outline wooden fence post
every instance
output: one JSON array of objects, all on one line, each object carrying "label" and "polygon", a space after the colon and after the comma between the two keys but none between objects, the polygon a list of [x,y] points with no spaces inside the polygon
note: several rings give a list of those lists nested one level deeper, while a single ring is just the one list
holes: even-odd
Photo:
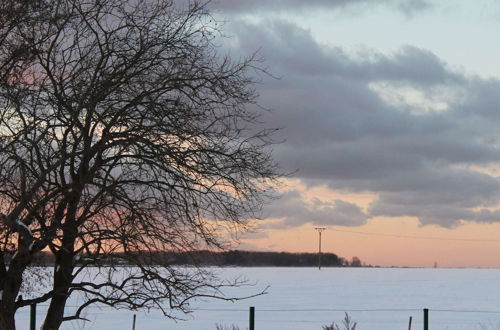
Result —
[{"label": "wooden fence post", "polygon": [[424,330],[429,330],[429,320],[428,315],[429,317],[428,313],[429,315],[429,309],[425,309],[423,310],[424,312]]},{"label": "wooden fence post", "polygon": [[255,307],[250,307],[249,314],[249,330],[255,330]]},{"label": "wooden fence post", "polygon": [[31,304],[30,307],[30,330],[36,330],[36,304]]},{"label": "wooden fence post", "polygon": [[135,330],[136,328],[136,314],[133,314],[133,317],[132,330]]}]

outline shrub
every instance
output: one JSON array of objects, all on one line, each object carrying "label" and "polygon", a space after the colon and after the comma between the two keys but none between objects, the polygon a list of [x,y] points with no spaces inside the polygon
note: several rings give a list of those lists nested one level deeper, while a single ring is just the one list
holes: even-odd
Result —
[{"label": "shrub", "polygon": [[220,324],[216,324],[216,330],[239,330],[239,327],[234,325],[232,325],[229,327],[224,326]]},{"label": "shrub", "polygon": [[355,330],[357,325],[357,322],[354,322],[351,318],[346,312],[345,315],[345,316],[342,322],[343,327],[342,329],[334,322],[330,325],[323,326],[323,330]]}]

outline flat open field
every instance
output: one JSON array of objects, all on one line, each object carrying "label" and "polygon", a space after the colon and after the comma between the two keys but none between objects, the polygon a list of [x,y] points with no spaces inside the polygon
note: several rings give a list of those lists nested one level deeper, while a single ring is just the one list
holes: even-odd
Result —
[{"label": "flat open field", "polygon": [[[227,294],[251,294],[269,285],[268,294],[250,299],[233,303],[221,301],[199,301],[192,305],[198,310],[187,316],[187,321],[177,323],[164,318],[157,312],[137,313],[137,330],[215,330],[215,324],[236,325],[242,330],[248,327],[248,308],[255,305],[256,312],[255,317],[256,330],[321,330],[323,325],[329,324],[333,321],[340,323],[346,310],[358,324],[357,330],[394,330],[408,329],[408,318],[413,317],[412,329],[423,329],[423,308],[429,308],[430,330],[447,329],[451,330],[500,329],[500,269],[423,269],[369,268],[325,268],[320,271],[314,268],[226,268],[217,270],[227,278],[242,275],[257,285],[253,287],[240,288]],[[97,329],[118,330],[131,329],[133,312],[93,308],[85,316],[93,322],[72,322],[64,324],[63,329]],[[18,313],[18,329],[28,329],[29,308],[25,308]],[[41,323],[44,306],[38,306],[38,319]]]}]

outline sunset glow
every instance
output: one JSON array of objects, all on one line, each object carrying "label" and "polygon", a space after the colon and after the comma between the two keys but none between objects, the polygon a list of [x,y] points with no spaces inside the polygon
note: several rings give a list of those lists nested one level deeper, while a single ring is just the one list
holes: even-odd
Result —
[{"label": "sunset glow", "polygon": [[258,232],[245,235],[239,248],[258,250],[316,252],[318,247],[318,235],[314,227],[326,227],[323,237],[323,249],[349,259],[356,256],[367,264],[386,266],[453,267],[500,267],[500,262],[495,253],[500,244],[500,182],[498,178],[500,166],[500,98],[500,49],[496,33],[500,20],[500,5],[490,1],[369,1],[244,1],[222,0],[212,4],[231,36],[225,45],[233,55],[242,56],[258,49],[271,76],[259,76],[259,104],[272,110],[261,119],[266,127],[280,127],[272,153],[285,171],[291,173],[279,191],[281,198],[266,206],[258,223]]}]

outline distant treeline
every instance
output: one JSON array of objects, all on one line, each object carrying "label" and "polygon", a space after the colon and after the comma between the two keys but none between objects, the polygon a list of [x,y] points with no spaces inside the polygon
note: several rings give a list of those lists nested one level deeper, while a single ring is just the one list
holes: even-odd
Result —
[{"label": "distant treeline", "polygon": [[[318,266],[318,253],[265,252],[233,250],[218,252],[204,251],[176,252],[167,252],[161,251],[144,253],[140,252],[116,253],[104,256],[82,256],[76,260],[76,263],[83,263],[90,258],[98,260],[98,264],[105,265],[125,265],[134,264],[134,261],[138,261],[142,264],[151,264],[189,265],[208,266],[235,266],[258,267],[272,266],[273,267],[313,267]],[[321,253],[321,267],[359,267],[363,265],[359,258],[353,257],[350,261],[338,256],[333,253]],[[36,258],[36,265],[51,266],[54,260],[51,253],[43,251],[38,254]]]},{"label": "distant treeline", "polygon": [[[186,253],[178,253],[171,255],[171,261],[176,264],[195,264],[225,266],[236,266],[259,267],[265,266],[286,267],[309,267],[318,265],[318,254],[314,253],[299,253],[277,252],[264,252],[250,251],[230,250],[232,251],[217,252],[201,251]],[[321,258],[321,264],[325,267],[331,267],[350,266],[349,262],[333,253],[322,253]]]}]

